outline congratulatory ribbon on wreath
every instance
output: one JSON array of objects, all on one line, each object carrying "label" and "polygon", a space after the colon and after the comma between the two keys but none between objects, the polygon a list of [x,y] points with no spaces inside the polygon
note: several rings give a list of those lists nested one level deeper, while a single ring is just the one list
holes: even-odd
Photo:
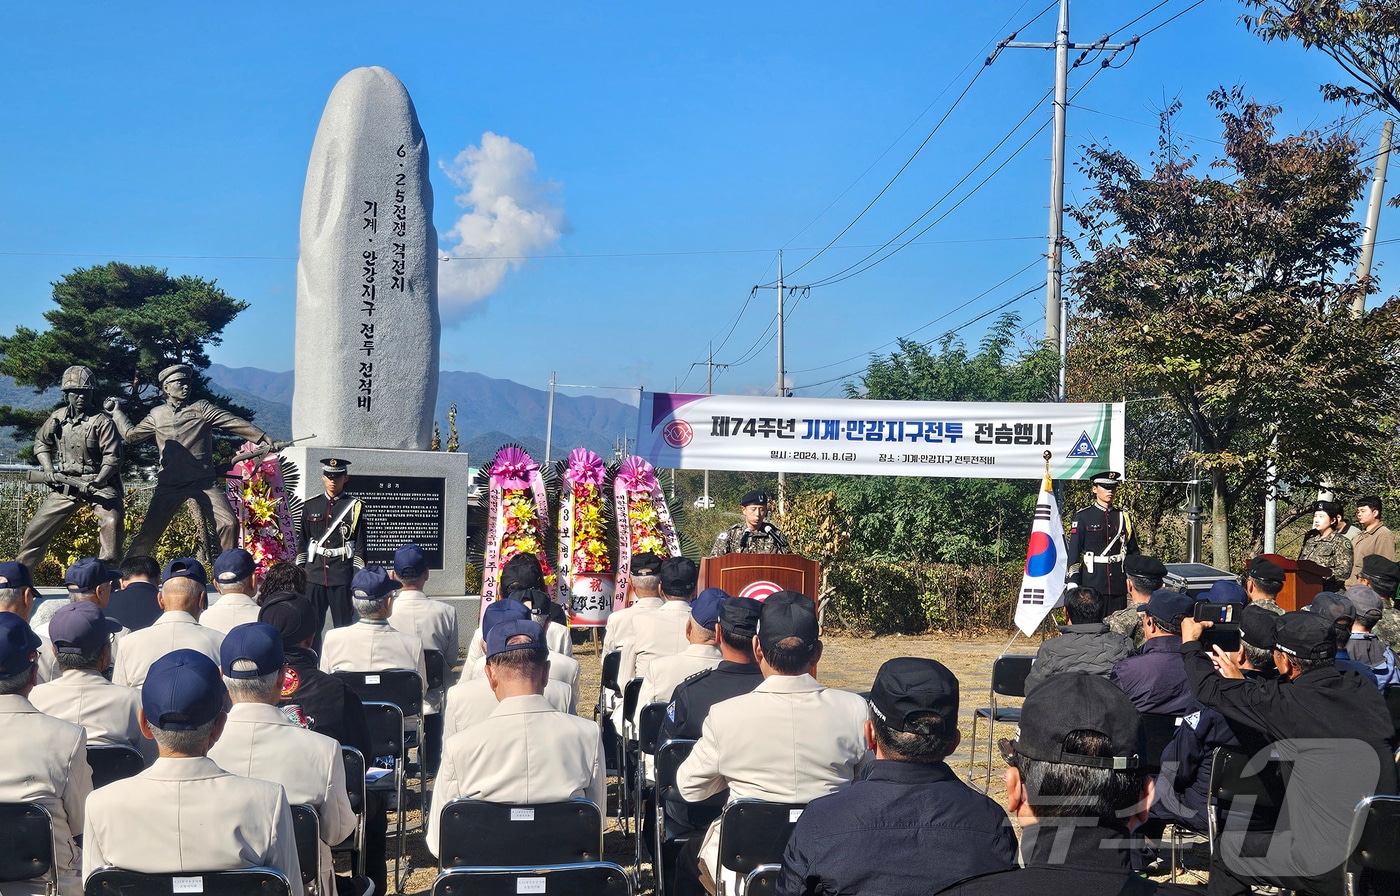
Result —
[{"label": "congratulatory ribbon on wreath", "polygon": [[499,579],[502,566],[517,553],[526,552],[535,554],[540,560],[545,573],[549,574],[542,542],[542,535],[548,507],[545,486],[538,466],[524,450],[509,444],[498,451],[490,468],[490,490],[488,510],[488,527],[480,613],[484,615],[485,608],[498,597]]},{"label": "congratulatory ribbon on wreath", "polygon": [[1035,508],[1022,584],[1019,592],[1014,622],[1023,634],[1030,636],[1036,631],[1049,613],[1062,604],[1067,568],[1067,555],[1060,512],[1052,487],[1049,471],[1050,452],[1046,451],[1046,469]]},{"label": "congratulatory ribbon on wreath", "polygon": [[680,545],[664,495],[652,464],[637,456],[629,456],[622,463],[614,479],[614,496],[617,524],[619,528],[616,589],[614,596],[614,611],[626,606],[631,560],[634,553],[652,552],[662,559],[681,556]]}]

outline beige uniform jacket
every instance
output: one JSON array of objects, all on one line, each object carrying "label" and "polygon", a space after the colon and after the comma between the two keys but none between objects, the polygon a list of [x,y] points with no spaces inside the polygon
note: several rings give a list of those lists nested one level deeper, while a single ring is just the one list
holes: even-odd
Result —
[{"label": "beige uniform jacket", "polygon": [[209,758],[161,758],[139,775],[112,783],[94,792],[88,801],[83,846],[83,879],[103,865],[147,873],[214,871],[263,866],[282,872],[289,880],[293,896],[303,894],[289,803],[280,785],[228,773]]},{"label": "beige uniform jacket", "polygon": [[[731,800],[746,798],[803,804],[846,787],[873,758],[865,746],[864,723],[868,717],[867,702],[856,694],[823,686],[809,674],[794,676],[769,676],[752,692],[715,704],[703,723],[701,736],[688,759],[678,768],[677,787],[683,799],[696,803],[729,787]],[[707,831],[700,853],[701,868],[714,876],[718,853],[718,820]]]},{"label": "beige uniform jacket", "polygon": [[[74,839],[83,830],[84,805],[92,789],[91,772],[86,760],[86,738],[82,727],[43,714],[21,695],[0,695],[0,749],[4,757],[0,764],[0,802],[33,802],[41,804],[51,814],[55,859],[61,896],[81,896],[83,890],[80,875],[81,856]],[[20,894],[39,896],[46,890],[43,881],[0,884],[5,896]]]},{"label": "beige uniform jacket", "polygon": [[427,677],[422,642],[417,636],[396,630],[385,620],[360,618],[355,624],[330,631],[325,634],[319,665],[321,670],[330,673],[337,671],[373,672],[394,669],[416,670],[421,678],[425,697],[427,688]]},{"label": "beige uniform jacket", "polygon": [[[447,693],[443,735],[444,741],[452,735],[484,720],[493,713],[499,703],[485,675],[471,679],[466,679],[453,686]],[[550,678],[546,684],[544,696],[556,710],[569,714],[574,714],[573,692],[566,683]]]},{"label": "beige uniform jacket", "polygon": [[629,606],[610,614],[607,620],[602,650],[604,654],[616,650],[622,650],[625,643],[631,638],[633,622],[638,614],[658,609],[666,602],[660,597],[640,597]]},{"label": "beige uniform jacket", "polygon": [[[573,658],[573,647],[570,629],[566,626],[551,622],[545,629],[545,636],[546,644],[551,652]],[[485,645],[481,631],[479,628],[472,637],[464,667],[469,668],[485,657]],[[398,612],[396,603],[395,614]]]},{"label": "beige uniform jacket", "polygon": [[[549,679],[559,681],[569,686],[572,694],[572,701],[575,706],[579,704],[581,691],[580,678],[581,668],[578,661],[569,656],[562,655],[551,650],[548,657],[550,662]],[[474,663],[468,670],[464,670],[464,678],[485,678],[486,660],[484,656]]]},{"label": "beige uniform jacket", "polygon": [[305,729],[289,721],[276,707],[253,703],[236,703],[231,708],[224,732],[209,752],[209,758],[229,773],[281,784],[289,804],[306,804],[315,809],[320,819],[319,875],[322,894],[335,895],[334,866],[329,845],[341,842],[354,831],[357,820],[349,801],[340,746],[334,739]]},{"label": "beige uniform jacket", "polygon": [[459,648],[456,610],[447,604],[428,598],[422,591],[402,590],[394,602],[389,624],[396,630],[417,636],[426,650],[437,650],[444,657],[444,689],[430,690],[427,696],[429,715],[439,712],[443,705],[445,688],[451,685],[453,668],[457,662]]},{"label": "beige uniform jacket", "polygon": [[690,617],[690,604],[684,600],[668,600],[658,609],[636,615],[632,623],[632,638],[623,646],[618,678],[620,686],[635,677],[645,678],[650,661],[661,656],[669,656],[681,653],[690,645],[685,630]]},{"label": "beige uniform jacket", "polygon": [[[48,619],[53,618],[51,614],[43,623],[31,623],[31,628],[41,641],[38,656],[39,673],[37,679],[39,685],[59,678],[63,670],[58,666],[52,642],[48,636]],[[111,636],[112,654],[115,661],[118,646],[123,636],[130,634],[130,630],[124,627],[119,631]],[[46,605],[54,602],[49,600]]]},{"label": "beige uniform jacket", "polygon": [[606,789],[601,738],[596,723],[557,711],[541,694],[505,698],[489,718],[447,739],[436,781],[426,841],[432,854],[439,855],[440,810],[452,799],[467,798],[510,804],[558,802],[576,798],[588,798],[606,812]]},{"label": "beige uniform jacket", "polygon": [[642,684],[637,705],[637,717],[633,720],[638,722],[642,707],[652,702],[669,702],[676,686],[698,672],[717,666],[723,660],[719,650],[716,646],[691,644],[681,653],[665,657],[659,657],[652,661]]},{"label": "beige uniform jacket", "polygon": [[96,670],[65,670],[58,679],[35,687],[29,697],[31,703],[43,713],[85,727],[88,744],[125,744],[145,749],[144,745],[152,743],[140,732],[138,720],[141,693],[136,689],[114,684]]},{"label": "beige uniform jacket", "polygon": [[221,632],[201,626],[191,615],[182,611],[165,611],[151,626],[123,637],[116,648],[113,683],[139,689],[144,682],[149,668],[164,655],[178,649],[192,649],[204,654],[216,664],[220,663],[220,647],[224,636]]},{"label": "beige uniform jacket", "polygon": [[246,594],[230,592],[219,596],[218,600],[201,614],[199,624],[205,627],[226,634],[236,626],[258,621],[260,608],[257,602]]}]

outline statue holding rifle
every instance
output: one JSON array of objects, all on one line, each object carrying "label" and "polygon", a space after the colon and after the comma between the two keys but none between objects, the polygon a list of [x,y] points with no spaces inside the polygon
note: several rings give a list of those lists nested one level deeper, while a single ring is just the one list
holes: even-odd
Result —
[{"label": "statue holding rifle", "polygon": [[31,569],[42,561],[51,540],[68,519],[82,506],[91,505],[99,524],[99,559],[114,563],[120,558],[123,527],[123,498],[120,477],[121,441],[112,419],[95,408],[93,374],[88,367],[73,366],[66,369],[60,382],[66,405],[52,413],[36,432],[34,454],[42,470],[30,472],[28,480],[47,484],[51,491],[25,529],[16,559]]}]

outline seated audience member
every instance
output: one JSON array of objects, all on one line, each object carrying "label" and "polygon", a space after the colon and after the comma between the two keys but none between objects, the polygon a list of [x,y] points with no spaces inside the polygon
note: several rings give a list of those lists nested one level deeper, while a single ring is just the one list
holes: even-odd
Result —
[{"label": "seated audience member", "polygon": [[1153,592],[1160,589],[1168,571],[1160,559],[1144,554],[1128,554],[1123,561],[1129,601],[1126,607],[1107,616],[1104,621],[1112,631],[1130,638],[1135,645],[1143,641],[1141,613]]},{"label": "seated audience member", "polygon": [[416,635],[422,642],[425,651],[435,651],[442,656],[444,681],[440,687],[428,689],[424,714],[425,761],[429,775],[435,773],[440,756],[443,737],[443,708],[446,689],[451,686],[453,670],[457,663],[458,653],[457,614],[454,608],[442,602],[428,598],[423,589],[429,577],[427,558],[416,544],[406,544],[396,550],[394,560],[394,576],[401,585],[389,623],[397,630]]},{"label": "seated audience member", "polygon": [[1013,893],[1086,896],[1118,896],[1122,894],[1185,894],[1197,891],[1136,876],[1131,867],[1131,833],[1145,820],[1154,790],[1153,780],[1140,765],[1145,741],[1140,715],[1124,694],[1102,677],[1070,671],[1052,677],[1026,698],[1015,740],[1000,741],[1009,766],[1005,774],[1009,808],[1022,830],[1021,854],[1024,867],[974,877],[941,891],[958,896],[1001,896]]},{"label": "seated audience member", "polygon": [[1199,637],[1210,624],[1184,619],[1182,653],[1191,685],[1200,702],[1231,720],[1262,732],[1292,769],[1282,821],[1264,850],[1256,850],[1252,838],[1228,835],[1218,840],[1211,859],[1210,892],[1215,896],[1246,893],[1252,883],[1263,883],[1328,896],[1341,896],[1343,878],[1338,870],[1348,854],[1348,835],[1355,805],[1367,794],[1395,792],[1396,772],[1392,751],[1393,724],[1380,692],[1360,676],[1343,673],[1334,663],[1337,640],[1334,626],[1320,614],[1290,611],[1277,618],[1273,658],[1279,674],[1274,680],[1248,680],[1230,655],[1217,647],[1207,656]]},{"label": "seated audience member", "polygon": [[1344,672],[1351,672],[1359,675],[1364,679],[1379,687],[1379,681],[1376,673],[1369,665],[1352,659],[1347,652],[1355,615],[1354,609],[1349,599],[1332,592],[1322,592],[1314,596],[1312,603],[1304,609],[1322,617],[1332,623],[1336,643],[1335,666]]},{"label": "seated audience member", "polygon": [[1364,585],[1354,585],[1347,589],[1346,596],[1351,602],[1356,615],[1346,649],[1349,657],[1366,665],[1376,674],[1380,688],[1400,683],[1400,672],[1397,668],[1395,655],[1391,647],[1375,635],[1373,630],[1383,617],[1385,607],[1382,599],[1371,587]]},{"label": "seated audience member", "polygon": [[[677,790],[683,799],[696,803],[729,788],[731,800],[749,798],[788,803],[806,803],[849,785],[871,760],[864,733],[867,710],[865,700],[853,693],[822,686],[814,676],[822,653],[815,603],[810,598],[792,591],[778,591],[763,602],[754,651],[765,680],[751,692],[713,706],[703,724],[701,736],[677,774]],[[695,892],[698,884],[712,889],[718,869],[718,820],[709,827],[704,838],[692,837],[680,855],[676,876],[678,896]]]},{"label": "seated audience member", "polygon": [[698,672],[717,666],[723,658],[716,644],[716,628],[722,606],[728,595],[719,588],[709,588],[702,592],[690,606],[690,617],[687,621],[685,631],[689,646],[679,654],[656,658],[650,665],[639,694],[637,710],[639,716],[643,706],[653,702],[669,702],[676,686]]},{"label": "seated audience member", "polygon": [[[548,598],[537,592],[515,591],[515,597],[499,599],[487,607],[483,614],[482,630],[490,630],[485,621],[486,614],[495,614],[493,621],[531,620],[539,624],[538,618],[531,613],[529,607],[519,599],[523,596],[539,595],[531,599],[540,602]],[[572,706],[577,706],[581,698],[581,666],[573,657],[550,650],[550,661],[549,670],[550,678],[567,683],[571,692]],[[468,669],[464,669],[463,678],[484,677],[487,658],[483,655]]]},{"label": "seated audience member", "polygon": [[30,702],[42,712],[84,727],[88,744],[121,744],[137,747],[154,759],[153,744],[142,735],[138,719],[140,696],[135,689],[113,684],[103,675],[111,666],[111,637],[122,625],[91,603],[75,602],[61,607],[50,622],[55,659],[62,672],[59,678],[36,687],[30,695]]},{"label": "seated audience member", "polygon": [[192,649],[204,655],[217,665],[222,633],[199,625],[205,601],[206,578],[203,566],[193,558],[179,558],[166,564],[162,572],[162,585],[157,597],[163,614],[149,627],[124,638],[118,644],[113,680],[117,684],[138,688],[143,684],[148,670],[155,661],[166,654],[179,649]]},{"label": "seated audience member", "polygon": [[261,593],[263,597],[260,603],[265,606],[269,597],[276,594],[293,593],[305,596],[307,578],[305,569],[289,561],[281,561],[268,567],[261,583]]},{"label": "seated audience member", "polygon": [[228,773],[206,756],[211,746],[222,734],[227,716],[223,709],[227,694],[216,663],[198,651],[179,648],[154,662],[142,686],[142,732],[156,741],[160,758],[142,773],[95,790],[87,802],[83,846],[83,877],[106,865],[144,873],[215,871],[262,866],[281,872],[290,883],[293,896],[303,893],[289,802],[281,785]]},{"label": "seated audience member", "polygon": [[[30,571],[26,565],[13,561],[0,562],[0,613],[12,613],[27,622],[38,594],[32,583]],[[38,683],[44,683],[59,677],[61,671],[57,666],[51,643],[42,633],[34,632],[41,640],[38,664]]]},{"label": "seated audience member", "polygon": [[[1228,747],[1254,754],[1267,745],[1267,738],[1255,729],[1227,718],[1215,710],[1204,707],[1183,716],[1174,736],[1163,750],[1151,818],[1183,825],[1194,831],[1205,832],[1208,828],[1209,781],[1212,756],[1217,747]],[[1276,677],[1273,655],[1277,614],[1262,606],[1250,605],[1243,608],[1240,617],[1240,647],[1230,656],[1247,680],[1266,680]]]},{"label": "seated audience member", "polygon": [[665,601],[661,596],[659,572],[661,559],[651,551],[632,556],[629,567],[630,573],[629,586],[632,592],[632,599],[623,609],[613,611],[608,617],[602,649],[604,655],[615,650],[621,651],[625,643],[630,639],[632,622],[637,614],[661,608]]},{"label": "seated audience member", "polygon": [[1109,677],[1131,700],[1139,712],[1180,715],[1200,708],[1187,681],[1180,651],[1182,619],[1193,615],[1195,601],[1187,595],[1173,590],[1159,590],[1152,595],[1143,618],[1144,642],[1140,652],[1116,663]]},{"label": "seated audience member", "polygon": [[214,566],[214,584],[220,596],[214,605],[205,610],[200,617],[200,624],[225,634],[238,625],[257,621],[260,608],[255,598],[258,592],[255,560],[249,552],[241,548],[233,548],[222,553],[216,560]]},{"label": "seated audience member", "polygon": [[[1067,589],[1064,600],[1065,613],[1070,624],[1059,627],[1060,636],[1042,642],[1025,684],[1027,694],[1051,675],[1065,671],[1079,671],[1107,676],[1116,663],[1133,653],[1134,645],[1128,636],[1110,630],[1104,620],[1106,605],[1104,597],[1093,588],[1080,586]],[[1128,610],[1146,605],[1134,603]]]},{"label": "seated audience member", "polygon": [[689,603],[694,598],[699,569],[694,562],[682,557],[674,557],[663,561],[660,568],[661,590],[666,602],[657,610],[637,615],[632,621],[632,636],[628,644],[623,648],[618,676],[620,686],[635,677],[645,678],[650,662],[657,657],[674,655],[682,652],[689,646],[685,633],[690,614]]},{"label": "seated audience member", "polygon": [[[104,610],[109,605],[114,583],[120,581],[120,573],[107,567],[105,563],[94,557],[80,558],[65,569],[64,580],[68,595],[68,602],[83,601],[93,603]],[[42,637],[47,637],[48,622],[59,608],[66,603],[60,599],[47,599],[33,608],[29,621],[31,628]]]},{"label": "seated audience member", "polygon": [[809,803],[786,846],[778,888],[780,896],[845,893],[878,893],[887,896],[921,896],[971,876],[1016,868],[1017,839],[1004,809],[969,786],[943,761],[958,748],[959,684],[952,672],[932,659],[904,657],[884,662],[872,686],[863,738],[875,757],[867,776],[849,787]]},{"label": "seated audience member", "polygon": [[1263,557],[1256,557],[1250,562],[1244,584],[1246,592],[1252,603],[1259,605],[1280,616],[1284,612],[1275,599],[1282,590],[1285,580],[1285,573],[1282,568]]},{"label": "seated audience member", "polygon": [[1364,558],[1357,583],[1371,587],[1383,600],[1383,613],[1381,621],[1374,626],[1372,631],[1381,640],[1385,642],[1394,650],[1400,650],[1400,613],[1393,605],[1400,578],[1400,564],[1381,555],[1373,554]]},{"label": "seated audience member", "polygon": [[277,709],[286,669],[281,633],[270,625],[254,622],[234,627],[221,644],[221,671],[232,703],[222,735],[208,752],[208,757],[229,773],[281,784],[290,805],[307,804],[318,814],[320,825],[319,874],[321,893],[332,896],[336,893],[331,846],[341,842],[355,830],[357,819],[349,800],[339,744],[333,739],[298,726]]},{"label": "seated audience member", "polygon": [[433,855],[440,855],[440,810],[455,798],[468,798],[506,804],[529,804],[587,798],[606,813],[606,785],[601,742],[596,724],[573,715],[561,713],[543,697],[551,660],[542,629],[537,623],[516,620],[493,626],[488,634],[486,677],[500,702],[489,718],[446,739],[427,830],[427,844]]},{"label": "seated audience member", "polygon": [[[527,552],[514,555],[502,568],[497,595],[502,598],[510,598],[526,602],[519,592],[534,590],[548,593],[548,589],[542,568],[536,555]],[[544,625],[546,642],[552,653],[573,657],[573,647],[567,617],[560,612],[557,607],[551,607],[549,620],[552,624]],[[464,668],[473,668],[484,658],[485,648],[484,634],[479,628],[471,640]]]},{"label": "seated audience member", "polygon": [[420,676],[423,693],[426,697],[427,678],[422,641],[415,635],[395,630],[388,621],[393,612],[399,585],[382,566],[369,566],[355,572],[351,585],[352,602],[358,618],[354,624],[327,632],[324,637],[320,666],[322,671],[378,672],[393,669],[414,670]]},{"label": "seated audience member", "polygon": [[117,620],[130,631],[136,631],[150,626],[162,614],[157,598],[160,567],[153,558],[146,556],[130,556],[120,563],[120,588],[113,591],[108,605],[104,611],[108,616]]},{"label": "seated audience member", "polygon": [[[37,682],[39,639],[21,616],[12,613],[0,612],[0,737],[6,748],[4,761],[0,763],[0,802],[35,802],[47,810],[50,818],[59,896],[83,896],[80,868],[81,856],[76,840],[82,831],[85,803],[92,789],[91,773],[86,758],[86,735],[80,726],[40,713],[27,698]],[[45,880],[4,882],[4,893],[40,896],[46,892]]]}]

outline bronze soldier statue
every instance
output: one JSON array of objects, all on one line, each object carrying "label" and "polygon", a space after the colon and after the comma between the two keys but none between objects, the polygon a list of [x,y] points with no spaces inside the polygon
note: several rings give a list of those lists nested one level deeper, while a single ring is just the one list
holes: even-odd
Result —
[{"label": "bronze soldier statue", "polygon": [[111,418],[95,409],[93,372],[85,366],[73,366],[65,370],[60,383],[67,405],[52,413],[36,433],[34,453],[42,471],[31,474],[30,480],[45,482],[52,490],[25,529],[16,560],[32,569],[43,559],[50,541],[67,520],[83,505],[91,506],[99,522],[100,559],[114,563],[120,556],[123,521],[122,489],[120,480],[121,440]]}]

